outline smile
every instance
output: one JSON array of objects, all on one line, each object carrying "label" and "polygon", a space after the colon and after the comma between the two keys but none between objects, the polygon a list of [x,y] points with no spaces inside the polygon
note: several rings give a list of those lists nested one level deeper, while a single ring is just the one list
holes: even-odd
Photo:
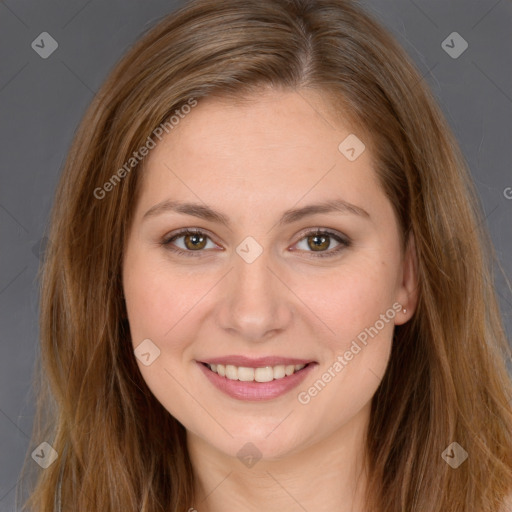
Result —
[{"label": "smile", "polygon": [[255,359],[251,359],[241,356],[230,356],[208,361],[196,361],[197,365],[210,384],[216,389],[232,398],[245,401],[254,401],[271,400],[286,394],[298,386],[318,364],[317,362],[297,359],[271,357]]},{"label": "smile", "polygon": [[262,383],[285,378],[305,368],[306,364],[288,365],[282,365],[258,367],[256,368],[230,365],[216,364],[205,364],[209,369],[220,376],[225,377],[230,380],[236,380],[246,382],[258,382]]}]

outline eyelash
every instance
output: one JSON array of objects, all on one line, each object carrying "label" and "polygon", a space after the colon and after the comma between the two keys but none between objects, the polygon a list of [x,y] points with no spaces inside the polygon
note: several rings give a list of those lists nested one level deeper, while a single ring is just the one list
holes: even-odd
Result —
[{"label": "eyelash", "polygon": [[[333,232],[317,228],[306,233],[300,238],[299,242],[306,238],[313,236],[320,236],[327,235],[335,239],[340,245],[333,250],[316,252],[312,251],[305,251],[312,253],[312,257],[333,257],[339,254],[344,249],[350,246],[352,241],[347,237],[342,237]],[[200,256],[203,251],[202,250],[194,251],[189,250],[185,251],[172,245],[172,242],[179,238],[189,235],[203,235],[211,240],[211,238],[204,232],[198,229],[185,229],[168,238],[166,238],[159,244],[176,253],[182,255],[195,257]]]}]

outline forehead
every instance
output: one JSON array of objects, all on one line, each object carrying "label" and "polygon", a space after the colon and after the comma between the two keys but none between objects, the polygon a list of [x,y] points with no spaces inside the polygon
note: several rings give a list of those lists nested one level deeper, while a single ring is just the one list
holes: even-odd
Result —
[{"label": "forehead", "polygon": [[366,147],[355,160],[350,161],[340,148],[340,143],[357,135],[349,122],[340,117],[334,121],[331,104],[319,94],[310,92],[289,92],[267,91],[250,97],[232,99],[223,97],[211,97],[198,100],[198,105],[180,120],[178,125],[160,141],[144,161],[142,196],[145,203],[154,203],[169,197],[200,199],[218,205],[226,204],[228,199],[239,200],[246,209],[261,207],[263,202],[292,205],[304,197],[311,200],[342,195],[347,201],[356,202],[369,193],[371,188],[378,186],[372,164],[368,141],[364,141]]},{"label": "forehead", "polygon": [[[300,92],[266,91],[259,94],[235,98],[219,97],[210,97],[199,100],[198,105],[192,112],[181,120],[179,125],[167,138],[180,146],[180,150],[194,153],[197,157],[197,145],[205,153],[213,154],[218,158],[229,157],[232,153],[241,157],[244,149],[280,152],[284,151],[297,153],[308,148],[321,147],[325,150],[330,145],[330,150],[336,155],[338,137],[352,132],[349,122],[341,116],[334,122],[333,107],[318,92],[306,91]],[[314,158],[319,156],[313,152]]]}]

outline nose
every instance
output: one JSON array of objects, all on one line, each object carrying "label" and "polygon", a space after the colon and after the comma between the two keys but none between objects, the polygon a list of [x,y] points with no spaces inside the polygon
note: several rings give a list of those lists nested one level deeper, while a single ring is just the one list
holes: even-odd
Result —
[{"label": "nose", "polygon": [[237,255],[234,255],[234,267],[226,278],[224,298],[218,311],[218,319],[220,327],[229,335],[251,342],[263,342],[289,328],[293,318],[293,305],[291,301],[293,294],[287,286],[285,276],[280,274],[278,266],[273,264],[266,251],[261,254],[255,261],[249,263]]}]

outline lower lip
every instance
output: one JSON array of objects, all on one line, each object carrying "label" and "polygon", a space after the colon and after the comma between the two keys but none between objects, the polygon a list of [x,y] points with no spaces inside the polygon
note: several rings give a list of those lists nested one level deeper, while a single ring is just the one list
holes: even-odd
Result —
[{"label": "lower lip", "polygon": [[254,401],[270,400],[283,395],[291,390],[300,384],[317,363],[310,363],[305,367],[289,376],[267,382],[261,383],[253,381],[247,382],[236,380],[232,380],[218,375],[202,363],[198,363],[199,367],[212,384],[220,390],[231,397],[239,400]]}]

